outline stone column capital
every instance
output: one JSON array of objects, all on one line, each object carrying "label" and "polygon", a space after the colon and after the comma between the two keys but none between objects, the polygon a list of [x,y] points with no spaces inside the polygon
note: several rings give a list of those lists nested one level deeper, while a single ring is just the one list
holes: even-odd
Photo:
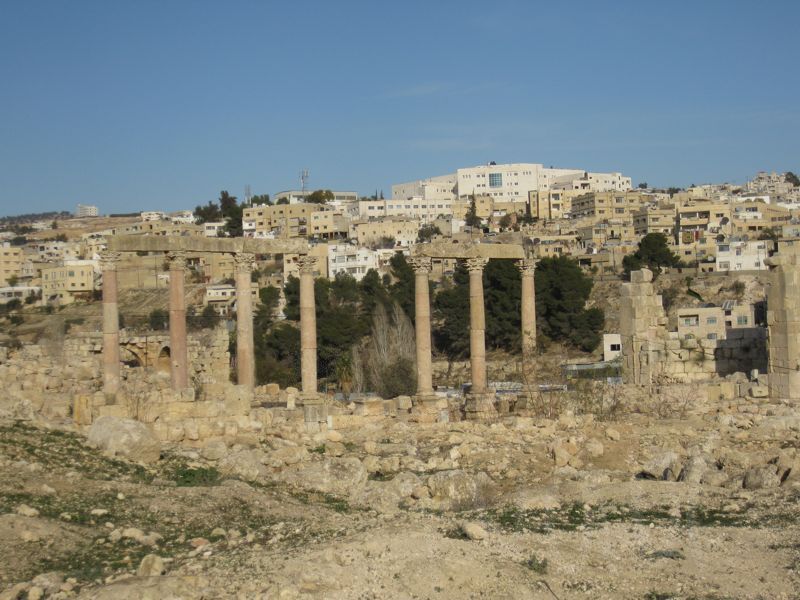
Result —
[{"label": "stone column capital", "polygon": [[171,251],[167,253],[167,259],[169,263],[170,270],[184,269],[186,267],[187,259],[187,253],[184,251]]},{"label": "stone column capital", "polygon": [[517,260],[516,264],[522,275],[534,275],[536,266],[538,259],[532,258]]},{"label": "stone column capital", "polygon": [[100,253],[100,266],[102,271],[116,271],[119,262],[121,258],[122,253],[118,252],[104,251]]},{"label": "stone column capital", "polygon": [[488,258],[477,257],[479,258],[470,258],[465,260],[467,269],[470,273],[477,272],[482,272],[484,268],[488,262]]},{"label": "stone column capital", "polygon": [[233,255],[235,267],[237,273],[251,273],[255,263],[255,255],[252,253],[242,252],[238,252]]},{"label": "stone column capital", "polygon": [[307,255],[303,255],[298,258],[297,263],[301,274],[313,274],[317,264],[317,257]]},{"label": "stone column capital", "polygon": [[427,257],[411,257],[408,261],[415,273],[420,274],[430,274],[432,267],[432,262],[431,258]]}]

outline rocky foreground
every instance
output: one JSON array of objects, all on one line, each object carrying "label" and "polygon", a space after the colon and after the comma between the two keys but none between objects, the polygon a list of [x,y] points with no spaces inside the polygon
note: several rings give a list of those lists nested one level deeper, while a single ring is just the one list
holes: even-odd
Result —
[{"label": "rocky foreground", "polygon": [[290,423],[277,424],[259,439],[214,440],[197,449],[160,446],[141,424],[107,417],[94,424],[88,435],[6,420],[0,431],[0,598],[356,598],[469,598],[800,598],[800,419],[789,417],[747,417],[662,421],[636,416],[612,423],[567,414],[557,421],[512,416],[493,424],[414,425],[400,422],[312,436]]}]

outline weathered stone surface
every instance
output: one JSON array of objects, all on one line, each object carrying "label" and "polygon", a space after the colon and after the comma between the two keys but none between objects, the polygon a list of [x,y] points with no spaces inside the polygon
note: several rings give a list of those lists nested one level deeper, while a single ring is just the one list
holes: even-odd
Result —
[{"label": "weathered stone surface", "polygon": [[259,449],[254,450],[247,450],[231,453],[221,459],[218,463],[218,469],[224,475],[236,477],[246,481],[258,481],[263,479],[269,474],[269,470],[265,465],[269,460],[268,455]]},{"label": "weathered stone surface", "polygon": [[774,466],[770,465],[769,466],[755,467],[748,470],[745,474],[743,481],[743,487],[750,490],[776,487],[780,485],[780,479],[777,474]]},{"label": "weathered stone surface", "polygon": [[143,558],[137,570],[137,576],[142,577],[151,577],[164,575],[165,570],[164,561],[160,556],[153,554],[149,554]]},{"label": "weathered stone surface", "polygon": [[473,522],[462,522],[460,527],[465,536],[470,540],[477,541],[485,539],[488,535],[485,529],[480,524]]},{"label": "weathered stone surface", "polygon": [[487,474],[483,472],[472,473],[462,470],[457,469],[435,473],[429,477],[427,483],[434,503],[443,508],[454,510],[490,505],[494,499],[495,490],[492,481]]},{"label": "weathered stone surface", "polygon": [[708,469],[708,465],[704,458],[700,456],[694,456],[690,458],[681,471],[678,478],[685,483],[694,484],[700,484],[703,480],[705,474]]},{"label": "weathered stone surface", "polygon": [[102,450],[106,455],[123,457],[133,461],[147,463],[155,462],[160,458],[161,444],[146,425],[135,420],[106,416],[98,419],[92,424],[88,434],[88,443]]},{"label": "weathered stone surface", "polygon": [[348,496],[359,493],[363,488],[367,480],[367,471],[361,461],[353,457],[346,458],[331,458],[318,462],[290,467],[280,473],[277,477],[284,482],[301,487],[335,495]]},{"label": "weathered stone surface", "polygon": [[87,600],[189,600],[208,597],[203,589],[207,586],[207,581],[203,578],[195,576],[165,576],[163,577],[134,577],[115,582],[98,589],[88,591],[79,595],[80,599]]}]

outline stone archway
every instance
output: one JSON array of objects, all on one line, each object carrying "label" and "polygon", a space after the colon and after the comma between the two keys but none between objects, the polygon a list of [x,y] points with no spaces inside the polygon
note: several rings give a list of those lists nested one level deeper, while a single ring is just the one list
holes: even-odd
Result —
[{"label": "stone archway", "polygon": [[123,345],[120,349],[120,359],[121,363],[131,368],[139,368],[144,366],[144,361],[140,355],[129,347]]},{"label": "stone archway", "polygon": [[156,368],[158,372],[169,374],[171,370],[171,359],[170,350],[169,346],[164,346],[160,351],[157,358],[156,363]]}]

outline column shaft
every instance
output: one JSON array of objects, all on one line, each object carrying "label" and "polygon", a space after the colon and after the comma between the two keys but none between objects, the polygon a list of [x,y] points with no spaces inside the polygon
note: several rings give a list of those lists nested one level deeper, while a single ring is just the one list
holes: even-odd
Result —
[{"label": "column shaft", "polygon": [[433,395],[431,353],[432,349],[431,338],[431,315],[428,276],[430,272],[431,264],[430,258],[411,258],[411,263],[415,272],[415,322],[417,377],[417,396]]},{"label": "column shaft", "polygon": [[526,259],[518,262],[521,274],[521,342],[523,358],[531,358],[535,352],[536,346],[536,319],[535,296],[535,281],[534,276],[536,260]]},{"label": "column shaft", "polygon": [[485,320],[483,286],[482,277],[486,259],[468,259],[467,264],[469,275],[470,319],[470,356],[472,387],[471,391],[475,394],[485,393],[487,389],[486,357],[485,348]]},{"label": "column shaft", "polygon": [[300,313],[301,347],[301,374],[302,392],[307,395],[313,395],[317,393],[317,343],[314,286],[314,276],[313,271],[316,264],[316,258],[305,256],[299,259],[300,267]]},{"label": "column shaft", "polygon": [[120,255],[119,253],[104,252],[101,258],[101,265],[103,276],[102,298],[103,318],[103,382],[104,392],[111,395],[116,394],[120,385],[120,359],[119,336],[118,293],[117,266]]},{"label": "column shaft", "polygon": [[170,252],[168,255],[170,276],[169,311],[169,324],[171,371],[172,388],[178,391],[185,389],[188,385],[188,358],[184,277],[186,258],[184,252]]},{"label": "column shaft", "polygon": [[251,275],[255,257],[250,253],[238,253],[233,256],[235,261],[237,317],[237,346],[236,350],[237,378],[238,384],[253,390],[255,385],[255,366],[253,326],[252,288]]}]

